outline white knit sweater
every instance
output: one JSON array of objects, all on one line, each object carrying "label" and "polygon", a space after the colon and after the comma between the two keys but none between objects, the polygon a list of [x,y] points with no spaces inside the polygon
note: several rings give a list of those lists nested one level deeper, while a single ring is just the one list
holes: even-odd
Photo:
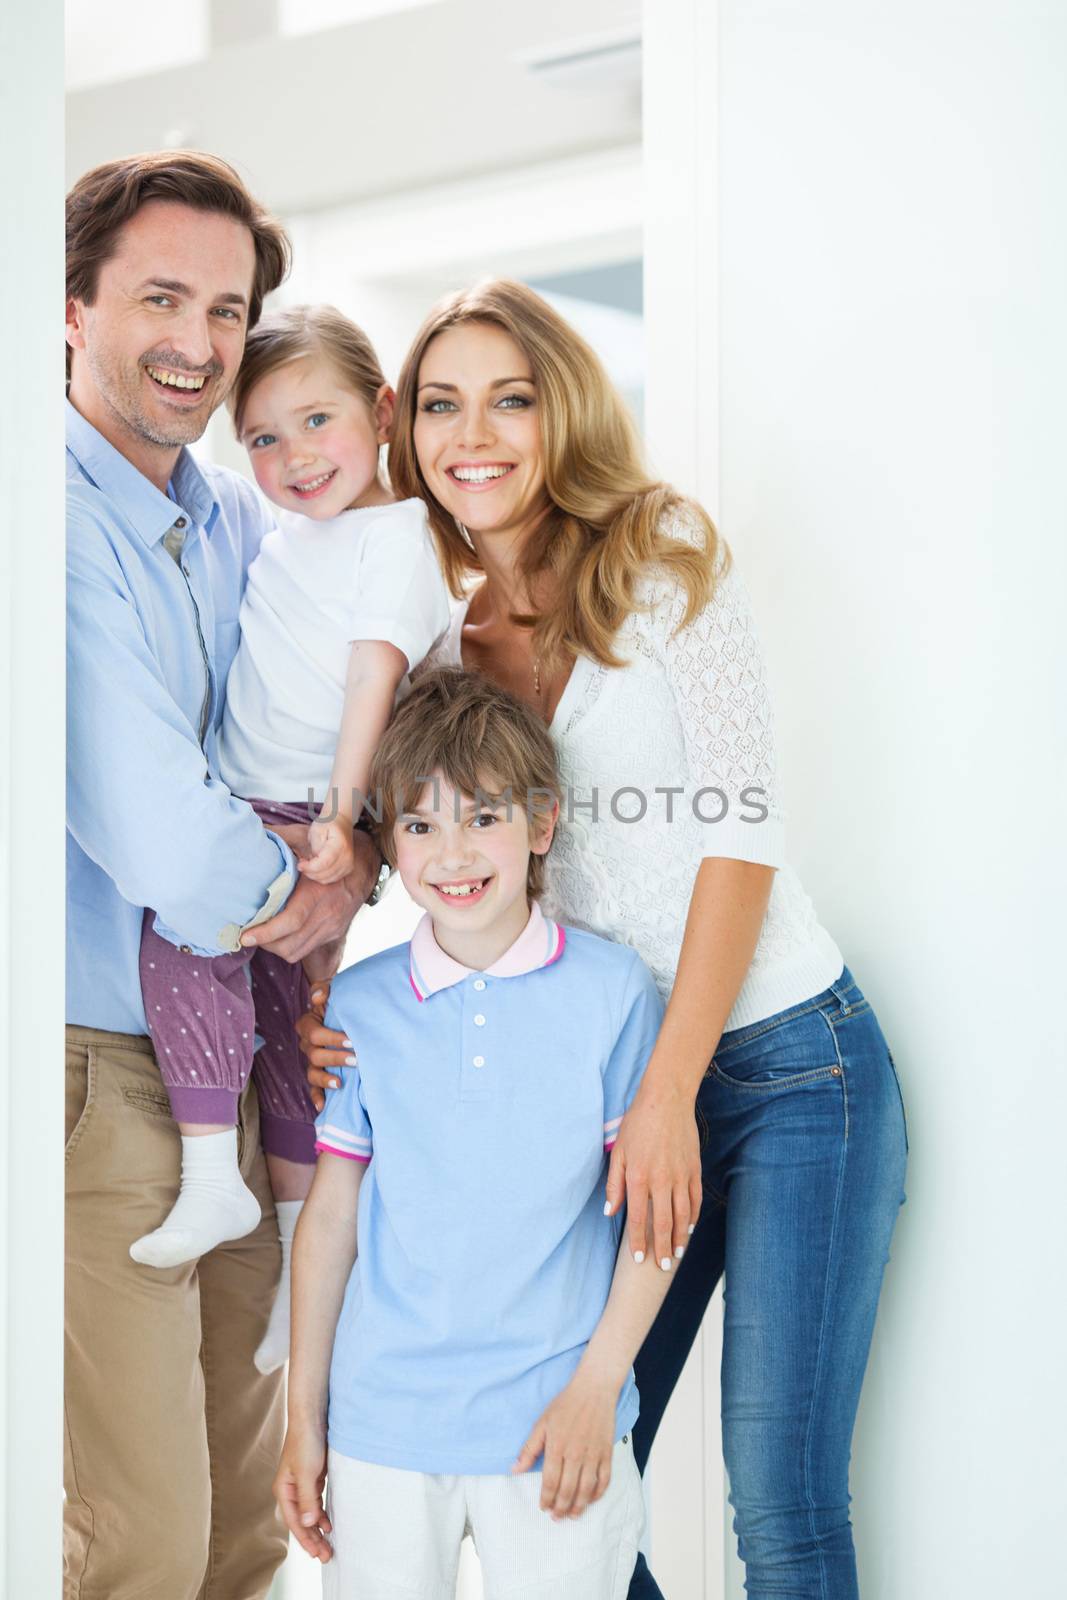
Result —
[{"label": "white knit sweater", "polygon": [[[632,946],[642,956],[666,999],[673,984],[695,875],[703,857],[720,856],[766,864],[777,869],[755,956],[726,1025],[732,1029],[759,1021],[819,993],[842,974],[842,957],[784,856],[784,829],[776,773],[772,720],[762,659],[743,585],[733,569],[719,579],[711,602],[685,630],[674,632],[685,610],[685,593],[676,582],[652,571],[635,596],[652,607],[628,615],[617,637],[616,652],[629,664],[615,670],[578,658],[549,728],[558,751],[564,794],[560,825],[549,855],[544,908],[549,917]],[[466,603],[456,608],[449,631],[426,659],[425,667],[458,664]],[[685,525],[671,521],[671,534],[692,537]],[[765,820],[745,821],[766,808]],[[596,790],[597,816],[588,809]]]}]

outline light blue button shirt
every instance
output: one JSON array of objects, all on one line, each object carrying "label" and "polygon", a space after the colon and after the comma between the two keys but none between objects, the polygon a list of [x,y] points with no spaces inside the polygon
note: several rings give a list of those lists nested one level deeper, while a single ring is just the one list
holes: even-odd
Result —
[{"label": "light blue button shirt", "polygon": [[[218,776],[216,748],[226,677],[238,640],[238,616],[247,568],[272,522],[252,486],[227,470],[198,465],[187,451],[180,452],[168,496],[159,491],[67,402],[68,673],[67,1021],[136,1035],[147,1032],[137,970],[143,908],[156,910],[158,932],[207,956],[231,947],[235,928],[248,922],[268,902],[280,909],[295,878],[292,853],[276,835],[266,832],[247,803],[232,796]],[[174,561],[163,541],[173,527],[182,539],[180,561]]]},{"label": "light blue button shirt", "polygon": [[[536,966],[507,959],[478,974],[456,964],[442,985],[417,938],[344,970],[333,984],[326,1022],[354,1040],[359,1066],[344,1069],[341,1089],[329,1093],[316,1127],[319,1149],[369,1163],[359,1194],[358,1259],[348,1284],[335,1340],[330,1376],[329,1441],[334,1450],[357,1459],[429,1473],[507,1473],[541,1412],[570,1380],[607,1302],[621,1234],[621,1219],[603,1216],[606,1151],[636,1090],[658,1032],[663,1007],[652,978],[634,951],[583,932],[541,921],[521,937],[541,952]],[[618,1400],[615,1437],[619,1439],[636,1420],[639,1399],[630,1373]]]}]

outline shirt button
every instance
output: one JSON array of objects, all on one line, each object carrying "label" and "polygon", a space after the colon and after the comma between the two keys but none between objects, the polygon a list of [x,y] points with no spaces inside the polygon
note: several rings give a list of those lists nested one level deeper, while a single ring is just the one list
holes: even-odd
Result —
[{"label": "shirt button", "polygon": [[476,991],[484,991],[486,987],[485,979],[479,978],[474,981],[473,986]]},{"label": "shirt button", "polygon": [[183,944],[179,947],[180,953],[187,954],[192,954],[192,948],[187,944]]},{"label": "shirt button", "polygon": [[475,1068],[480,1068],[484,1066],[485,1062],[484,1056],[480,1055],[476,1055],[473,1059],[472,1063]]},{"label": "shirt button", "polygon": [[176,520],[174,526],[178,528],[185,528],[186,524],[186,518],[183,516],[179,516]]},{"label": "shirt button", "polygon": [[485,1015],[478,1014],[473,1017],[473,1021],[475,1025],[480,1027],[485,1025],[486,1021]]}]

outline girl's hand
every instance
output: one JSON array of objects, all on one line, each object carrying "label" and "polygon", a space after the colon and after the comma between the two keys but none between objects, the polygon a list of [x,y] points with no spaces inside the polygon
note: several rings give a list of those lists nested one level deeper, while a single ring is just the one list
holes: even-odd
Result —
[{"label": "girl's hand", "polygon": [[326,1447],[324,1431],[320,1428],[303,1427],[290,1421],[279,1466],[273,1484],[273,1492],[286,1525],[304,1550],[311,1556],[325,1563],[332,1559],[332,1548],[326,1536],[332,1532],[332,1525],[323,1508],[323,1495],[326,1479]]},{"label": "girl's hand", "polygon": [[310,1097],[316,1109],[321,1112],[325,1103],[324,1089],[341,1087],[341,1069],[346,1065],[357,1065],[357,1060],[352,1044],[343,1033],[324,1027],[323,1018],[328,998],[329,983],[318,982],[311,985],[311,1009],[302,1015],[296,1024],[301,1050],[308,1062],[306,1071]]},{"label": "girl's hand", "polygon": [[513,1474],[528,1471],[543,1452],[541,1506],[555,1521],[579,1517],[591,1504],[603,1496],[610,1482],[618,1388],[614,1385],[580,1371],[540,1416],[512,1468]]},{"label": "girl's hand", "polygon": [[639,1092],[623,1120],[611,1156],[606,1189],[606,1213],[614,1216],[625,1200],[628,1210],[627,1227],[631,1252],[639,1261],[648,1247],[648,1214],[651,1201],[654,1258],[662,1265],[681,1258],[699,1216],[702,1197],[702,1180],[699,1144],[693,1100],[660,1088],[652,1096]]},{"label": "girl's hand", "polygon": [[298,870],[313,881],[325,884],[337,882],[346,877],[354,868],[355,860],[352,825],[346,818],[340,816],[329,821],[315,820],[308,829],[308,842],[311,853],[310,858],[298,860]]}]

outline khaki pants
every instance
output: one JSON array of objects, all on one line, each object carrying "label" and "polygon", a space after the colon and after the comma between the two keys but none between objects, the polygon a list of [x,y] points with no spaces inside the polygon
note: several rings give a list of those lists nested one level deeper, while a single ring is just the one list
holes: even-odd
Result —
[{"label": "khaki pants", "polygon": [[129,1243],[161,1222],[177,1194],[181,1143],[148,1038],[74,1027],[67,1029],[67,1145],[65,1507],[64,1598],[72,1600],[263,1600],[288,1546],[270,1491],[284,1432],[282,1374],[261,1377],[251,1359],[265,1329],[278,1277],[280,1257],[274,1212],[258,1137],[258,1108],[251,1084],[241,1099],[238,1141],[242,1174],[264,1209],[256,1232],[183,1267],[157,1271],[129,1258]]}]

